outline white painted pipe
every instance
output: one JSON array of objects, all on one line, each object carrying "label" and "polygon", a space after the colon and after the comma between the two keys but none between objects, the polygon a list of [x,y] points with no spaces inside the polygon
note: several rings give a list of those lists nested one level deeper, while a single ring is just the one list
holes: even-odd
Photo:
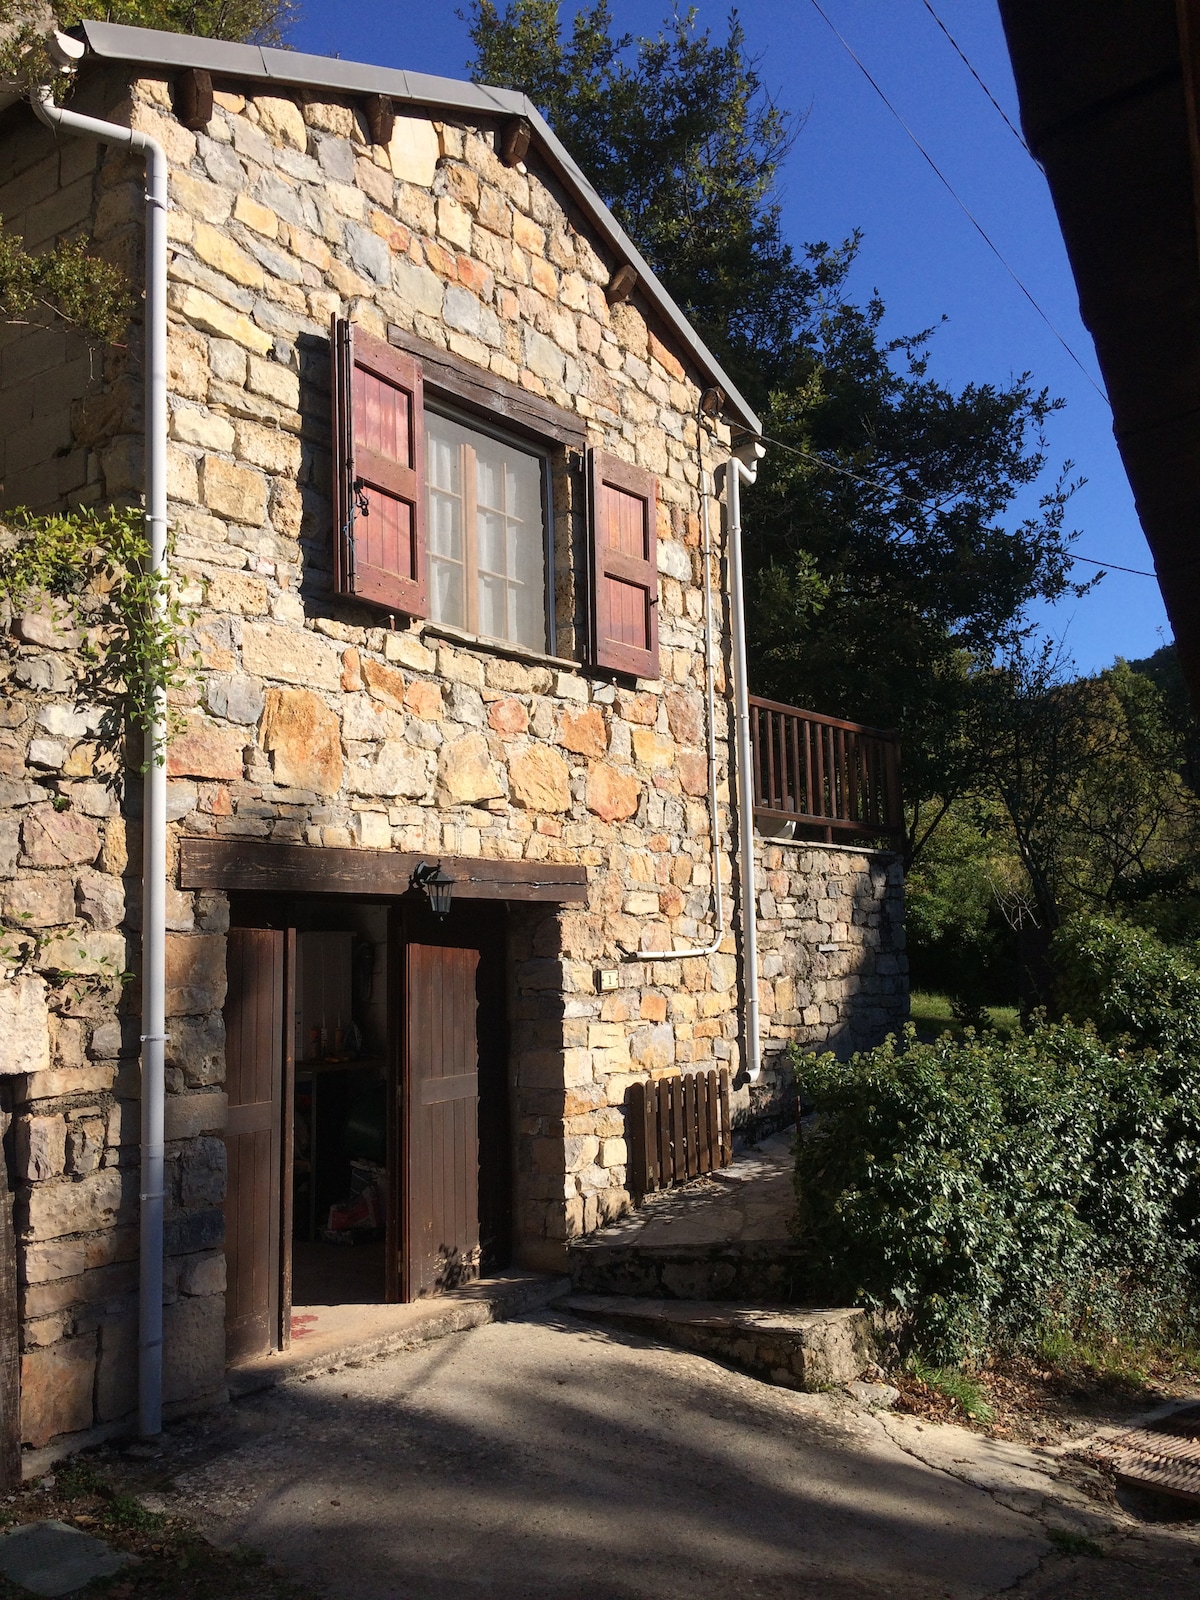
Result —
[{"label": "white painted pipe", "polygon": [[647,962],[709,956],[718,952],[724,937],[724,908],[720,858],[715,711],[715,678],[711,566],[712,556],[709,499],[702,453],[703,423],[698,414],[698,459],[701,509],[704,616],[704,648],[705,656],[707,760],[714,912],[714,938],[707,946],[659,951],[641,952],[637,959]]},{"label": "white painted pipe", "polygon": [[[141,1437],[154,1437],[162,1429],[164,1198],[166,798],[166,692],[156,690],[150,726],[146,729],[143,818],[141,1134],[138,1424]],[[151,568],[158,578],[156,605],[165,612],[167,565],[166,474],[167,424],[167,166],[164,148],[148,134],[58,107],[46,87],[33,98],[33,111],[48,126],[123,147],[146,157],[145,374],[145,504]],[[76,42],[62,35],[57,41],[68,58],[77,55]]]},{"label": "white painted pipe", "polygon": [[738,804],[739,877],[746,1015],[745,1028],[746,1071],[750,1082],[757,1082],[761,1071],[760,1019],[754,843],[754,805],[745,626],[744,579],[741,538],[740,489],[742,482],[754,483],[758,462],[765,454],[765,448],[755,440],[731,456],[726,473],[731,611],[732,670],[734,683],[736,776]]}]

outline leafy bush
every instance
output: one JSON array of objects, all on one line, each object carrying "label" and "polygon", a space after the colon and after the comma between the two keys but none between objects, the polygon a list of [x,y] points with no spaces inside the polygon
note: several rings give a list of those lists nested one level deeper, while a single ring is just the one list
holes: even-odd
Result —
[{"label": "leafy bush", "polygon": [[800,1142],[797,1164],[800,1234],[809,1251],[814,1291],[907,1315],[917,1348],[934,1364],[954,1365],[993,1348],[1035,1348],[1053,1336],[1190,1343],[1200,1322],[1197,1232],[1200,1192],[1200,1073],[1184,1060],[1110,1048],[1090,1028],[1043,1024],[1005,1041],[994,1035],[920,1044],[912,1031],[844,1064],[831,1056],[797,1056],[798,1089],[819,1115]]},{"label": "leafy bush", "polygon": [[1147,930],[1116,919],[1090,915],[1076,915],[1059,930],[1052,943],[1056,996],[1060,1010],[1076,1019],[1092,1021],[1103,1039],[1128,1039],[1139,1046],[1200,1055],[1200,952],[1169,946]]}]

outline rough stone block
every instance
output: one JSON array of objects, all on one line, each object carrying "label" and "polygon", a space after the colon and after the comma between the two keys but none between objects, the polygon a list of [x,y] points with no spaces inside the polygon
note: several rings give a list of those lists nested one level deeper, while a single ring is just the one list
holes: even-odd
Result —
[{"label": "rough stone block", "polygon": [[634,815],[639,805],[641,790],[638,780],[630,774],[622,773],[607,764],[596,762],[589,765],[586,790],[587,808],[606,822],[620,821]]},{"label": "rough stone block", "polygon": [[169,1094],[165,1101],[165,1137],[168,1142],[195,1138],[202,1134],[218,1131],[224,1127],[226,1119],[227,1099],[224,1093],[207,1092],[183,1095]]},{"label": "rough stone block", "polygon": [[267,694],[261,733],[261,744],[271,755],[276,784],[333,796],[341,788],[343,777],[340,726],[337,714],[313,691],[302,689],[270,689]]},{"label": "rough stone block", "polygon": [[438,782],[454,802],[471,803],[503,796],[504,791],[491,762],[486,738],[482,734],[472,733],[447,743],[441,751],[438,767]]},{"label": "rough stone block", "polygon": [[201,492],[204,504],[217,516],[223,516],[237,522],[257,526],[266,521],[267,505],[267,484],[262,472],[233,463],[212,455],[205,455],[201,467]]},{"label": "rough stone block", "polygon": [[168,933],[166,937],[166,1011],[168,1016],[198,1016],[219,1010],[224,1002],[226,989],[225,938],[218,934],[182,934]]},{"label": "rough stone block", "polygon": [[393,127],[393,135],[388,148],[389,159],[394,176],[401,181],[425,188],[432,186],[440,154],[440,146],[437,133],[432,122],[424,118],[406,115],[396,115]]},{"label": "rough stone block", "polygon": [[566,711],[561,714],[559,726],[559,739],[564,748],[574,753],[595,758],[603,757],[607,748],[607,735],[602,712],[598,706],[593,705],[576,714]]},{"label": "rough stone block", "polygon": [[243,626],[242,657],[245,670],[267,678],[295,683],[307,687],[335,690],[340,689],[341,671],[339,654],[327,641],[310,632],[269,623],[247,624]]},{"label": "rough stone block", "polygon": [[23,1443],[39,1449],[58,1435],[82,1431],[93,1424],[93,1391],[96,1369],[96,1337],[91,1335],[62,1341],[46,1348],[27,1351],[21,1359],[21,1435]]},{"label": "rough stone block", "polygon": [[35,806],[26,814],[22,826],[22,842],[26,857],[35,866],[59,867],[94,862],[100,847],[100,836],[95,823],[81,813],[71,810],[59,811],[49,804]]},{"label": "rough stone block", "polygon": [[201,1399],[223,1389],[225,1380],[225,1310],[223,1294],[187,1296],[164,1308],[164,1347],[163,1398],[169,1404]]},{"label": "rough stone block", "polygon": [[554,748],[543,745],[533,745],[510,756],[508,765],[511,795],[515,803],[527,809],[543,812],[562,812],[570,809],[571,801],[568,769],[565,762]]},{"label": "rough stone block", "polygon": [[37,1074],[46,1071],[50,1065],[49,1013],[46,998],[46,984],[39,976],[27,975],[9,977],[0,983],[0,1075]]},{"label": "rough stone block", "polygon": [[77,1180],[39,1184],[32,1188],[28,1201],[27,1231],[30,1238],[37,1241],[112,1228],[136,1202],[136,1174],[125,1175],[114,1169],[104,1169]]},{"label": "rough stone block", "polygon": [[136,1316],[127,1316],[119,1319],[107,1320],[99,1327],[99,1354],[96,1389],[96,1419],[101,1423],[116,1421],[130,1414],[136,1409],[138,1390],[137,1371],[138,1349],[138,1329]]},{"label": "rough stone block", "polygon": [[169,740],[167,752],[167,770],[170,777],[188,776],[213,780],[237,780],[243,777],[246,736],[241,730],[216,723],[198,713],[189,713],[186,718],[183,729]]},{"label": "rough stone block", "polygon": [[60,1177],[65,1173],[66,1146],[66,1122],[61,1115],[18,1118],[15,1127],[18,1168],[28,1182],[39,1182]]}]

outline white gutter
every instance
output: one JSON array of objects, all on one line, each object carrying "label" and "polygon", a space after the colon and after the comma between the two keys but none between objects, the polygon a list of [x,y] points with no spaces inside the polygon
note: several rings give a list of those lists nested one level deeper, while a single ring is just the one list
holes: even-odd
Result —
[{"label": "white gutter", "polygon": [[697,411],[699,490],[701,503],[704,616],[704,636],[708,789],[714,910],[714,938],[707,946],[642,952],[632,959],[647,962],[709,956],[718,952],[724,938],[724,903],[721,877],[715,711],[715,673],[711,569],[712,553],[709,502],[702,448],[704,425],[703,415]]},{"label": "white gutter", "polygon": [[[163,1306],[166,803],[166,692],[155,691],[152,719],[146,731],[143,815],[142,1034],[138,1427],[142,1438],[161,1433]],[[154,604],[165,612],[166,547],[167,343],[167,165],[163,146],[146,134],[56,106],[49,88],[40,88],[32,101],[33,110],[46,125],[144,154],[146,162],[145,389],[145,499],[151,570],[160,579]],[[64,67],[74,64],[84,47],[77,41],[57,33],[51,40],[52,52]]]},{"label": "white gutter", "polygon": [[761,1071],[759,987],[754,846],[754,809],[745,626],[744,580],[741,540],[740,488],[743,481],[751,485],[755,480],[758,461],[766,454],[764,446],[753,440],[731,455],[726,471],[728,520],[732,662],[735,702],[735,742],[737,777],[740,911],[743,936],[743,962],[746,1005],[745,1044],[745,1067],[750,1082],[757,1082]]}]

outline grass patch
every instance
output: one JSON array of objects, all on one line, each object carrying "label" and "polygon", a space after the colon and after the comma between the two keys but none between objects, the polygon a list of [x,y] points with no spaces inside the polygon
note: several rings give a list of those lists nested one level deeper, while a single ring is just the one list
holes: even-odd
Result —
[{"label": "grass patch", "polygon": [[1081,1376],[1094,1382],[1131,1391],[1152,1388],[1163,1381],[1178,1378],[1193,1380],[1200,1371],[1200,1350],[1187,1345],[1140,1341],[1114,1337],[1072,1337],[1062,1333],[1042,1338],[1037,1352],[1038,1358],[1045,1366],[1063,1375]]},{"label": "grass patch", "polygon": [[994,1409],[985,1399],[981,1384],[960,1368],[932,1366],[916,1355],[909,1359],[906,1369],[911,1376],[926,1387],[950,1402],[971,1421],[985,1427],[994,1420]]},{"label": "grass patch", "polygon": [[[915,990],[910,996],[910,1017],[920,1037],[929,1040],[948,1033],[957,1039],[962,1039],[963,1031],[954,1017],[950,998],[943,994]],[[990,1026],[1003,1036],[1009,1037],[1019,1029],[1019,1009],[1015,1006],[994,1006],[982,1007]]]},{"label": "grass patch", "polygon": [[1066,1557],[1083,1556],[1100,1559],[1105,1557],[1105,1550],[1097,1541],[1079,1533],[1061,1528],[1051,1527],[1046,1530],[1048,1540],[1055,1546],[1058,1553]]},{"label": "grass patch", "polygon": [[[138,1558],[136,1562],[109,1578],[93,1581],[86,1593],[113,1600],[316,1600],[315,1592],[284,1577],[254,1551],[217,1549],[204,1540],[186,1519],[149,1510],[95,1462],[78,1457],[51,1475],[25,1486],[0,1500],[0,1527],[11,1527],[42,1520],[59,1520]],[[0,1600],[28,1600],[29,1591],[0,1578]]]}]

